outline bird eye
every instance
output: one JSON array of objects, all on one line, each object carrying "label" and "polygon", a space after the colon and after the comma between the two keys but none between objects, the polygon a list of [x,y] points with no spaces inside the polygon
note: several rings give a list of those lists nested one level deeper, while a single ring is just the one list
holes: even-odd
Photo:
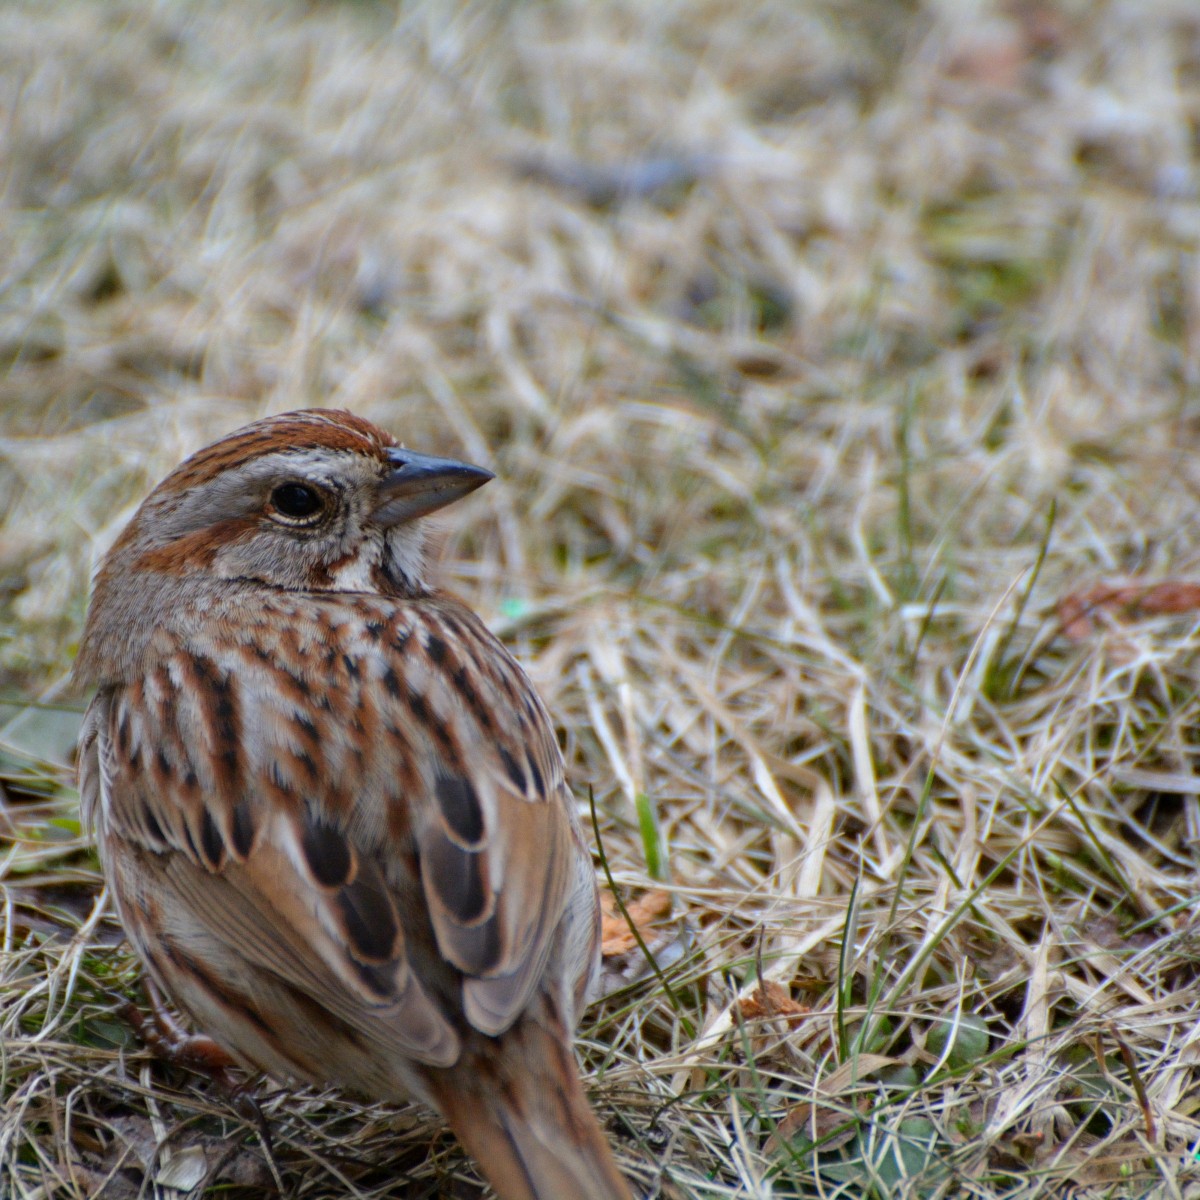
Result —
[{"label": "bird eye", "polygon": [[271,493],[270,501],[277,514],[289,521],[300,522],[307,521],[320,513],[324,503],[321,493],[309,485],[293,482],[278,485]]}]

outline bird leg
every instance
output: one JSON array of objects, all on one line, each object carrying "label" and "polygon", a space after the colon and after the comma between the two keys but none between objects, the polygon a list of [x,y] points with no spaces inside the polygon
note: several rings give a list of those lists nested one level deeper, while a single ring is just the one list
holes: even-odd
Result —
[{"label": "bird leg", "polygon": [[125,1005],[123,1014],[148,1049],[157,1057],[172,1064],[185,1067],[206,1075],[221,1084],[225,1090],[232,1092],[243,1086],[231,1072],[237,1065],[234,1059],[212,1039],[202,1034],[189,1033],[168,1006],[161,992],[151,978],[147,977],[142,981],[149,1008],[148,1015],[132,1003]]},{"label": "bird leg", "polygon": [[147,1048],[157,1057],[173,1065],[180,1066],[208,1077],[214,1082],[237,1114],[257,1130],[273,1173],[278,1179],[278,1170],[274,1162],[274,1146],[268,1123],[252,1092],[250,1084],[240,1073],[237,1061],[217,1043],[206,1035],[188,1032],[170,1008],[155,982],[147,975],[143,980],[143,988],[149,1008],[149,1015],[132,1003],[125,1004],[123,1014]]}]

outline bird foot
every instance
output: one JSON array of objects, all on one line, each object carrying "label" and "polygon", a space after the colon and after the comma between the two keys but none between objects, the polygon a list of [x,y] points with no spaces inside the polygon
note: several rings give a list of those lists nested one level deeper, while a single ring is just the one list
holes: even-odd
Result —
[{"label": "bird foot", "polygon": [[242,1085],[232,1073],[237,1064],[234,1059],[212,1039],[204,1035],[188,1032],[167,1005],[157,986],[148,977],[143,984],[149,1008],[148,1014],[132,1003],[125,1005],[123,1014],[148,1049],[156,1056],[172,1064],[185,1067],[209,1076],[232,1092]]},{"label": "bird foot", "polygon": [[224,1094],[234,1111],[257,1129],[269,1156],[274,1152],[268,1124],[251,1090],[250,1083],[241,1074],[236,1060],[215,1041],[206,1035],[188,1032],[168,1005],[156,984],[148,977],[142,981],[150,1012],[144,1012],[132,1003],[126,1004],[123,1014],[151,1053],[170,1064],[183,1067],[210,1078]]}]

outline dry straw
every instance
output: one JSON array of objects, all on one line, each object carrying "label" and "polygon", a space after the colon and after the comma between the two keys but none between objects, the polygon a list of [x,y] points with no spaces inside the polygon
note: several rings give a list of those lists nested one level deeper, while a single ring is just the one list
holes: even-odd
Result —
[{"label": "dry straw", "polygon": [[595,1006],[582,1033],[597,1106],[642,1194],[669,1198],[1200,1196],[1200,984],[1197,980],[1197,623],[1194,613],[1099,601],[1069,624],[1058,606],[1102,583],[1196,579],[1200,354],[1200,11],[1182,0],[710,2],[372,3],[15,0],[0,9],[0,897],[0,1196],[14,1200],[200,1195],[376,1198],[474,1194],[463,1154],[429,1113],[259,1085],[261,1119],[196,1076],[152,1061],[121,1017],[138,972],[100,896],[96,864],[78,830],[69,759],[81,699],[64,686],[93,563],[151,484],[189,450],[262,413],[318,403],[354,408],[420,448],[486,462],[499,480],[446,521],[445,573],[519,653],[556,717],[581,801],[593,788],[605,863],[626,902],[657,885],[673,897],[672,925],[645,931],[662,967]]}]

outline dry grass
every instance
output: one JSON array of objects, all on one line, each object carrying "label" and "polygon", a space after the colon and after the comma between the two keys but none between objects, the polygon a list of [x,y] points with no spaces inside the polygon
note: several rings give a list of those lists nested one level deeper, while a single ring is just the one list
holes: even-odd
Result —
[{"label": "dry grass", "polygon": [[430,1114],[260,1088],[275,1151],[205,1081],[151,1062],[118,1014],[138,972],[98,897],[97,865],[79,834],[68,757],[82,699],[65,688],[93,561],[153,482],[188,451],[250,417],[307,404],[343,405],[389,425],[412,445],[489,463],[501,478],[447,521],[446,572],[524,659],[558,721],[580,795],[594,787],[607,864],[627,897],[663,874],[696,952],[593,1009],[582,1035],[598,1106],[644,1195],[670,1197],[1200,1196],[1200,951],[1194,913],[1200,847],[1197,616],[1112,609],[1067,638],[1055,604],[1102,581],[1196,576],[1200,462],[1200,14],[1189,0],[963,4],[890,0],[482,3],[156,3],[27,0],[0,8],[0,513],[1,821],[0,1195],[13,1200],[184,1195],[197,1182],[236,1200],[273,1194],[310,1198],[460,1195],[470,1168]]}]

